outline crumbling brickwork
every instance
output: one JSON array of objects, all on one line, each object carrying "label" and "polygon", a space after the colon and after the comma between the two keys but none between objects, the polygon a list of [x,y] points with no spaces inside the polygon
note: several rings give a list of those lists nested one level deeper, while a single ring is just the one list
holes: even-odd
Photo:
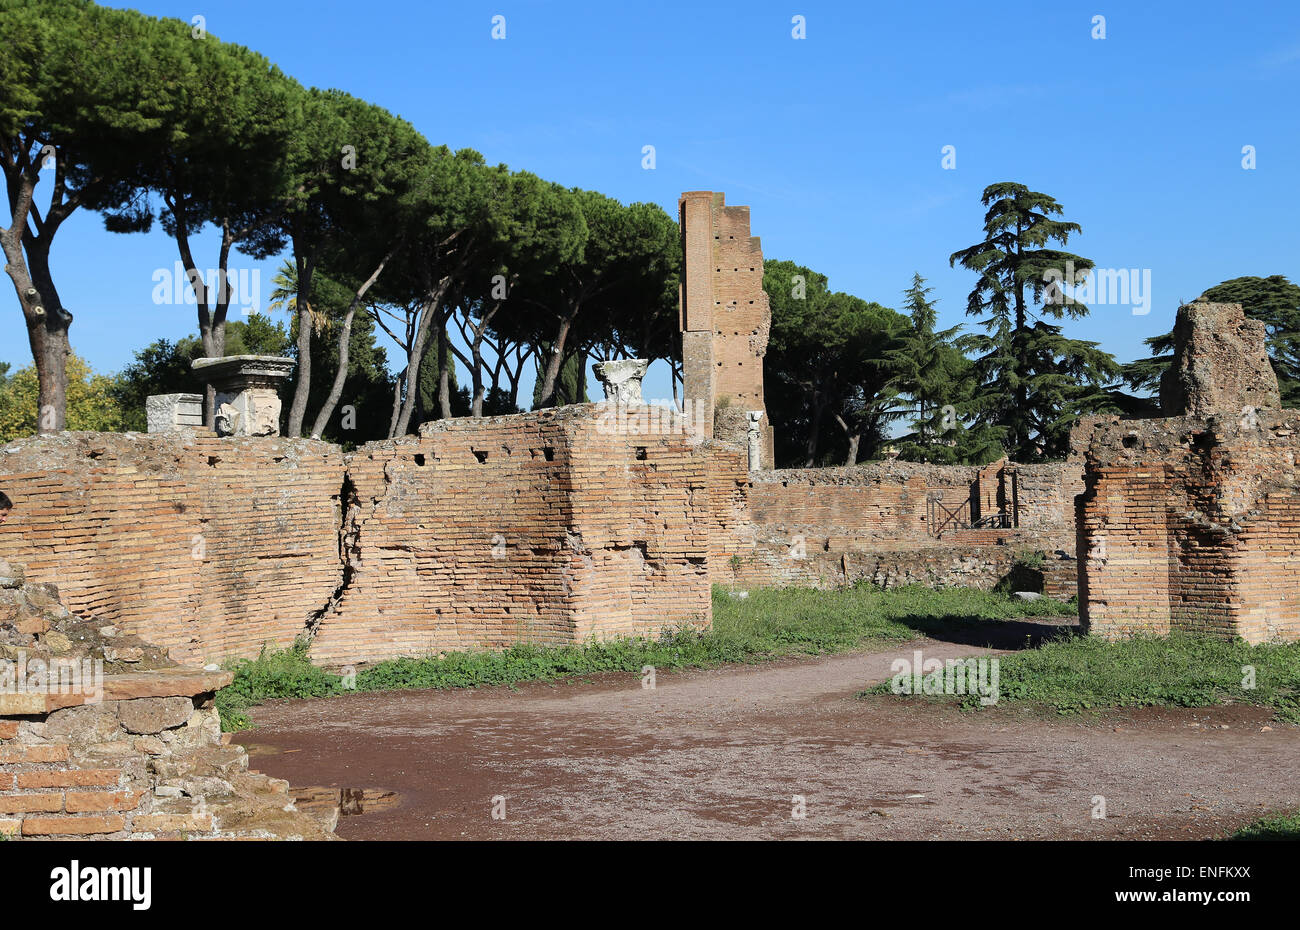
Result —
[{"label": "crumbling brickwork", "polygon": [[222,736],[213,693],[231,680],[231,673],[179,667],[153,646],[100,619],[75,615],[62,606],[52,584],[26,583],[21,569],[0,559],[0,834],[26,839],[77,838],[121,839],[254,838],[330,839],[333,822],[297,811],[287,783],[249,770],[247,752]]},{"label": "crumbling brickwork", "polygon": [[597,405],[577,405],[513,416],[425,423],[420,436],[363,446],[350,460],[351,495],[346,544],[350,575],[338,604],[323,616],[312,650],[317,661],[334,664],[473,647],[498,647],[518,642],[561,644],[623,635],[654,634],[676,624],[708,625],[711,612],[707,567],[710,503],[703,445],[683,421],[652,436],[626,432]]},{"label": "crumbling brickwork", "polygon": [[1176,331],[1182,334],[1171,380],[1183,386],[1163,396],[1188,408],[1183,414],[1162,419],[1123,421],[1116,418],[1087,418],[1075,431],[1071,443],[1085,461],[1085,491],[1077,500],[1080,612],[1085,629],[1110,638],[1181,631],[1241,637],[1251,642],[1300,639],[1300,590],[1293,581],[1300,566],[1300,496],[1297,492],[1295,468],[1300,446],[1300,412],[1256,407],[1251,401],[1277,399],[1277,387],[1264,355],[1262,328],[1242,325],[1240,307],[1199,303],[1180,308]]},{"label": "crumbling brickwork", "polygon": [[[1072,496],[1070,466],[966,468],[880,463],[848,468],[750,472],[743,446],[701,438],[688,417],[629,417],[629,407],[578,405],[515,416],[441,421],[422,426],[421,435],[365,445],[347,456],[328,443],[272,438],[223,438],[202,434],[68,434],[24,440],[0,449],[0,490],[12,504],[0,526],[0,556],[28,563],[32,579],[60,585],[70,606],[162,646],[173,659],[198,663],[255,655],[267,643],[282,647],[307,634],[317,661],[335,666],[445,650],[501,647],[520,642],[556,644],[655,632],[679,624],[708,625],[711,584],[835,584],[866,577],[879,583],[994,584],[1021,548],[1069,549],[1074,530],[1058,508]],[[970,518],[1019,496],[1024,505],[1021,526],[968,528]]]},{"label": "crumbling brickwork", "polygon": [[766,416],[762,368],[771,326],[769,300],[763,288],[763,257],[759,238],[750,234],[749,207],[726,205],[723,193],[697,191],[683,193],[678,204],[685,262],[680,305],[685,399],[692,404],[702,404],[709,412],[708,435],[742,446],[746,445],[746,411],[762,411],[761,432],[762,467],[773,467],[772,427]]},{"label": "crumbling brickwork", "polygon": [[366,445],[349,457],[326,443],[276,439],[224,439],[192,434],[67,434],[23,440],[0,451],[0,488],[14,504],[0,527],[0,556],[26,560],[32,577],[61,585],[70,606],[122,626],[165,648],[176,659],[199,662],[254,655],[267,643],[285,647],[304,634],[314,634],[317,661],[342,664],[446,649],[495,648],[518,642],[566,643],[631,634],[653,634],[678,623],[707,625],[711,612],[707,563],[710,501],[703,443],[682,417],[657,416],[649,433],[605,405],[577,405],[525,415],[428,423],[420,436]]},{"label": "crumbling brickwork", "polygon": [[1294,580],[1300,568],[1300,499],[1295,484],[1295,461],[1300,449],[1300,413],[1261,410],[1251,416],[1189,417],[1136,421],[1101,418],[1088,421],[1076,430],[1075,442],[1087,457],[1086,490],[1078,502],[1080,619],[1090,631],[1112,638],[1141,633],[1159,635],[1175,630],[1241,637],[1251,642],[1300,639],[1300,591]]}]

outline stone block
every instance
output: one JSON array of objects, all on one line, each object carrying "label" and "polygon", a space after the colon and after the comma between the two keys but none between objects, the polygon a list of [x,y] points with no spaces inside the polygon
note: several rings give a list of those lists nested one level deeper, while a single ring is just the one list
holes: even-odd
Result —
[{"label": "stone block", "polygon": [[198,429],[203,427],[203,395],[177,392],[176,394],[152,395],[146,399],[146,410],[147,428],[149,433],[173,432],[186,429]]},{"label": "stone block", "polygon": [[177,696],[176,697],[144,698],[119,702],[117,708],[118,718],[125,729],[134,734],[151,735],[179,726],[187,722],[194,712],[193,703],[190,698]]}]

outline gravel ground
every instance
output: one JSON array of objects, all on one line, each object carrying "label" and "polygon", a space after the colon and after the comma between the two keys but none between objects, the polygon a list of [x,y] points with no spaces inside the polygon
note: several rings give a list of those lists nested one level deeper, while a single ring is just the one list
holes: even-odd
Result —
[{"label": "gravel ground", "polygon": [[[258,729],[234,735],[254,755],[253,766],[293,784],[396,791],[397,806],[340,819],[338,834],[347,839],[777,839],[1078,838],[1101,839],[1200,839],[1217,837],[1266,813],[1300,807],[1300,728],[1269,720],[1269,711],[1251,707],[1149,708],[1067,719],[1005,705],[974,713],[922,700],[883,696],[855,699],[855,692],[891,677],[890,662],[921,648],[928,659],[991,653],[969,645],[922,640],[881,651],[659,675],[654,690],[642,689],[639,676],[612,674],[566,683],[531,683],[511,689],[369,693],[330,699],[273,702],[251,711]],[[1093,818],[1097,795],[1105,798],[1105,819]],[[494,798],[504,798],[504,819],[493,819]],[[795,817],[795,796],[803,797],[804,817]]]}]

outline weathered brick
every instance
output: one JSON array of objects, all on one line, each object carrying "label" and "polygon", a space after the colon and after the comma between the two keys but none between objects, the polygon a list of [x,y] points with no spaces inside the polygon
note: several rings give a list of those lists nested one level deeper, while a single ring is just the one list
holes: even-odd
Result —
[{"label": "weathered brick", "polygon": [[682,348],[685,407],[703,414],[705,434],[744,446],[747,432],[746,411],[764,412],[760,427],[761,465],[768,468],[773,466],[773,429],[767,420],[763,379],[763,364],[771,323],[769,300],[762,286],[763,258],[760,240],[751,235],[749,207],[726,205],[723,193],[693,190],[679,198],[679,218],[685,249],[685,283],[681,291]]},{"label": "weathered brick", "polygon": [[66,812],[71,813],[109,811],[129,811],[137,807],[145,792],[138,791],[75,792],[70,790],[66,795]]},{"label": "weathered brick", "polygon": [[0,764],[33,763],[54,763],[68,761],[68,749],[66,745],[55,744],[53,745],[14,746],[0,746]]},{"label": "weathered brick", "polygon": [[36,793],[32,794],[12,794],[0,796],[0,814],[24,813],[33,812],[58,812],[63,810],[64,798],[63,793]]},{"label": "weathered brick", "polygon": [[112,769],[85,769],[79,770],[44,771],[17,773],[16,778],[16,787],[20,789],[29,788],[56,788],[102,786],[109,787],[117,785],[122,774],[120,770]]},{"label": "weathered brick", "polygon": [[125,819],[119,815],[100,816],[26,817],[22,822],[21,832],[24,836],[47,835],[91,835],[115,833],[125,829]]},{"label": "weathered brick", "polygon": [[[1087,490],[1078,500],[1080,618],[1086,630],[1110,638],[1183,631],[1242,638],[1251,643],[1300,640],[1300,590],[1293,581],[1300,570],[1300,496],[1294,483],[1295,463],[1300,450],[1300,412],[1243,405],[1276,397],[1276,384],[1266,358],[1263,327],[1242,325],[1240,309],[1226,315],[1223,305],[1190,305],[1179,310],[1182,330],[1171,388],[1163,397],[1198,413],[1151,420],[1121,420],[1116,417],[1089,417],[1075,429],[1071,445],[1085,458]],[[1222,340],[1214,335],[1228,317],[1237,320]],[[1188,317],[1204,312],[1209,318],[1191,327]]]}]

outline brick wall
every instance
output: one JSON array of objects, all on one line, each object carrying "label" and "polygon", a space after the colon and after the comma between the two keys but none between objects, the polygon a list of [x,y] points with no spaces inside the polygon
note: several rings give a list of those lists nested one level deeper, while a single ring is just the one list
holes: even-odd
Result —
[{"label": "brick wall", "polygon": [[[726,516],[716,521],[711,572],[716,583],[750,585],[783,584],[837,585],[867,578],[883,586],[911,583],[991,587],[1005,576],[1022,549],[1061,550],[1066,556],[1043,575],[1054,596],[1072,597],[1074,534],[1072,512],[1074,492],[1082,489],[1081,465],[1066,463],[1028,467],[998,463],[982,468],[887,462],[840,468],[786,469],[744,473],[743,464],[714,454],[714,510]],[[1025,491],[1018,528],[965,528],[970,516],[993,514],[1013,498],[1015,483]],[[932,520],[943,524],[954,511],[961,516],[933,535]]]},{"label": "brick wall", "polygon": [[244,748],[227,744],[214,703],[214,691],[230,682],[233,673],[185,668],[168,661],[157,647],[129,637],[112,623],[69,613],[50,584],[25,581],[23,569],[0,559],[0,835],[25,839],[331,838],[333,822],[295,810],[287,783],[251,772]]},{"label": "brick wall", "polygon": [[315,634],[314,655],[322,662],[348,663],[445,649],[492,648],[518,642],[556,643],[655,631],[673,623],[707,624],[711,613],[708,574],[711,500],[704,442],[681,420],[657,419],[653,436],[608,427],[599,405],[578,405],[526,415],[429,423],[419,437],[368,444],[346,458],[332,445],[302,440],[219,439],[191,434],[66,434],[20,441],[0,451],[0,488],[14,504],[0,527],[0,557],[27,564],[32,580],[57,583],[72,610],[94,614],[162,646],[176,659],[200,662],[255,654],[267,641],[283,647],[307,631]]},{"label": "brick wall", "polygon": [[1300,497],[1295,486],[1295,461],[1300,448],[1300,412],[1258,410],[1251,416],[1180,417],[1139,421],[1092,417],[1075,430],[1074,445],[1085,456],[1087,489],[1078,502],[1080,613],[1086,628],[1109,638],[1181,630],[1244,638],[1251,642],[1300,639],[1300,598],[1293,580],[1300,569]]},{"label": "brick wall", "polygon": [[[834,584],[868,576],[885,585],[913,581],[990,586],[1020,548],[1068,549],[1073,529],[1060,511],[1075,478],[1069,466],[973,468],[882,463],[846,468],[748,472],[746,451],[727,442],[702,439],[685,421],[658,417],[630,430],[607,418],[601,405],[577,405],[524,415],[427,423],[419,436],[365,445],[349,456],[327,443],[282,439],[223,439],[197,434],[68,434],[24,440],[0,449],[0,489],[13,504],[0,523],[0,558],[26,564],[32,581],[58,584],[69,606],[159,645],[176,659],[198,663],[256,654],[266,642],[284,647],[308,633],[317,661],[338,665],[437,651],[656,633],[666,625],[709,623],[709,584]],[[929,533],[933,505],[997,507],[1013,475],[1026,519],[1012,529],[947,529],[937,538]]]},{"label": "brick wall", "polygon": [[13,503],[0,527],[0,559],[26,564],[30,579],[57,584],[69,609],[123,624],[181,660],[203,662],[231,655],[254,655],[265,641],[287,646],[300,634],[312,613],[324,607],[343,578],[338,554],[344,462],[338,447],[308,440],[207,438],[193,434],[67,433],[17,441],[0,449],[0,489]]},{"label": "brick wall", "polygon": [[322,618],[312,655],[324,663],[352,662],[440,650],[503,646],[514,642],[563,643],[622,635],[651,634],[678,622],[707,626],[711,613],[707,567],[710,501],[703,446],[682,424],[660,435],[642,436],[603,429],[599,405],[578,405],[513,416],[425,423],[419,437],[366,445],[350,458],[349,579],[337,606]]}]

